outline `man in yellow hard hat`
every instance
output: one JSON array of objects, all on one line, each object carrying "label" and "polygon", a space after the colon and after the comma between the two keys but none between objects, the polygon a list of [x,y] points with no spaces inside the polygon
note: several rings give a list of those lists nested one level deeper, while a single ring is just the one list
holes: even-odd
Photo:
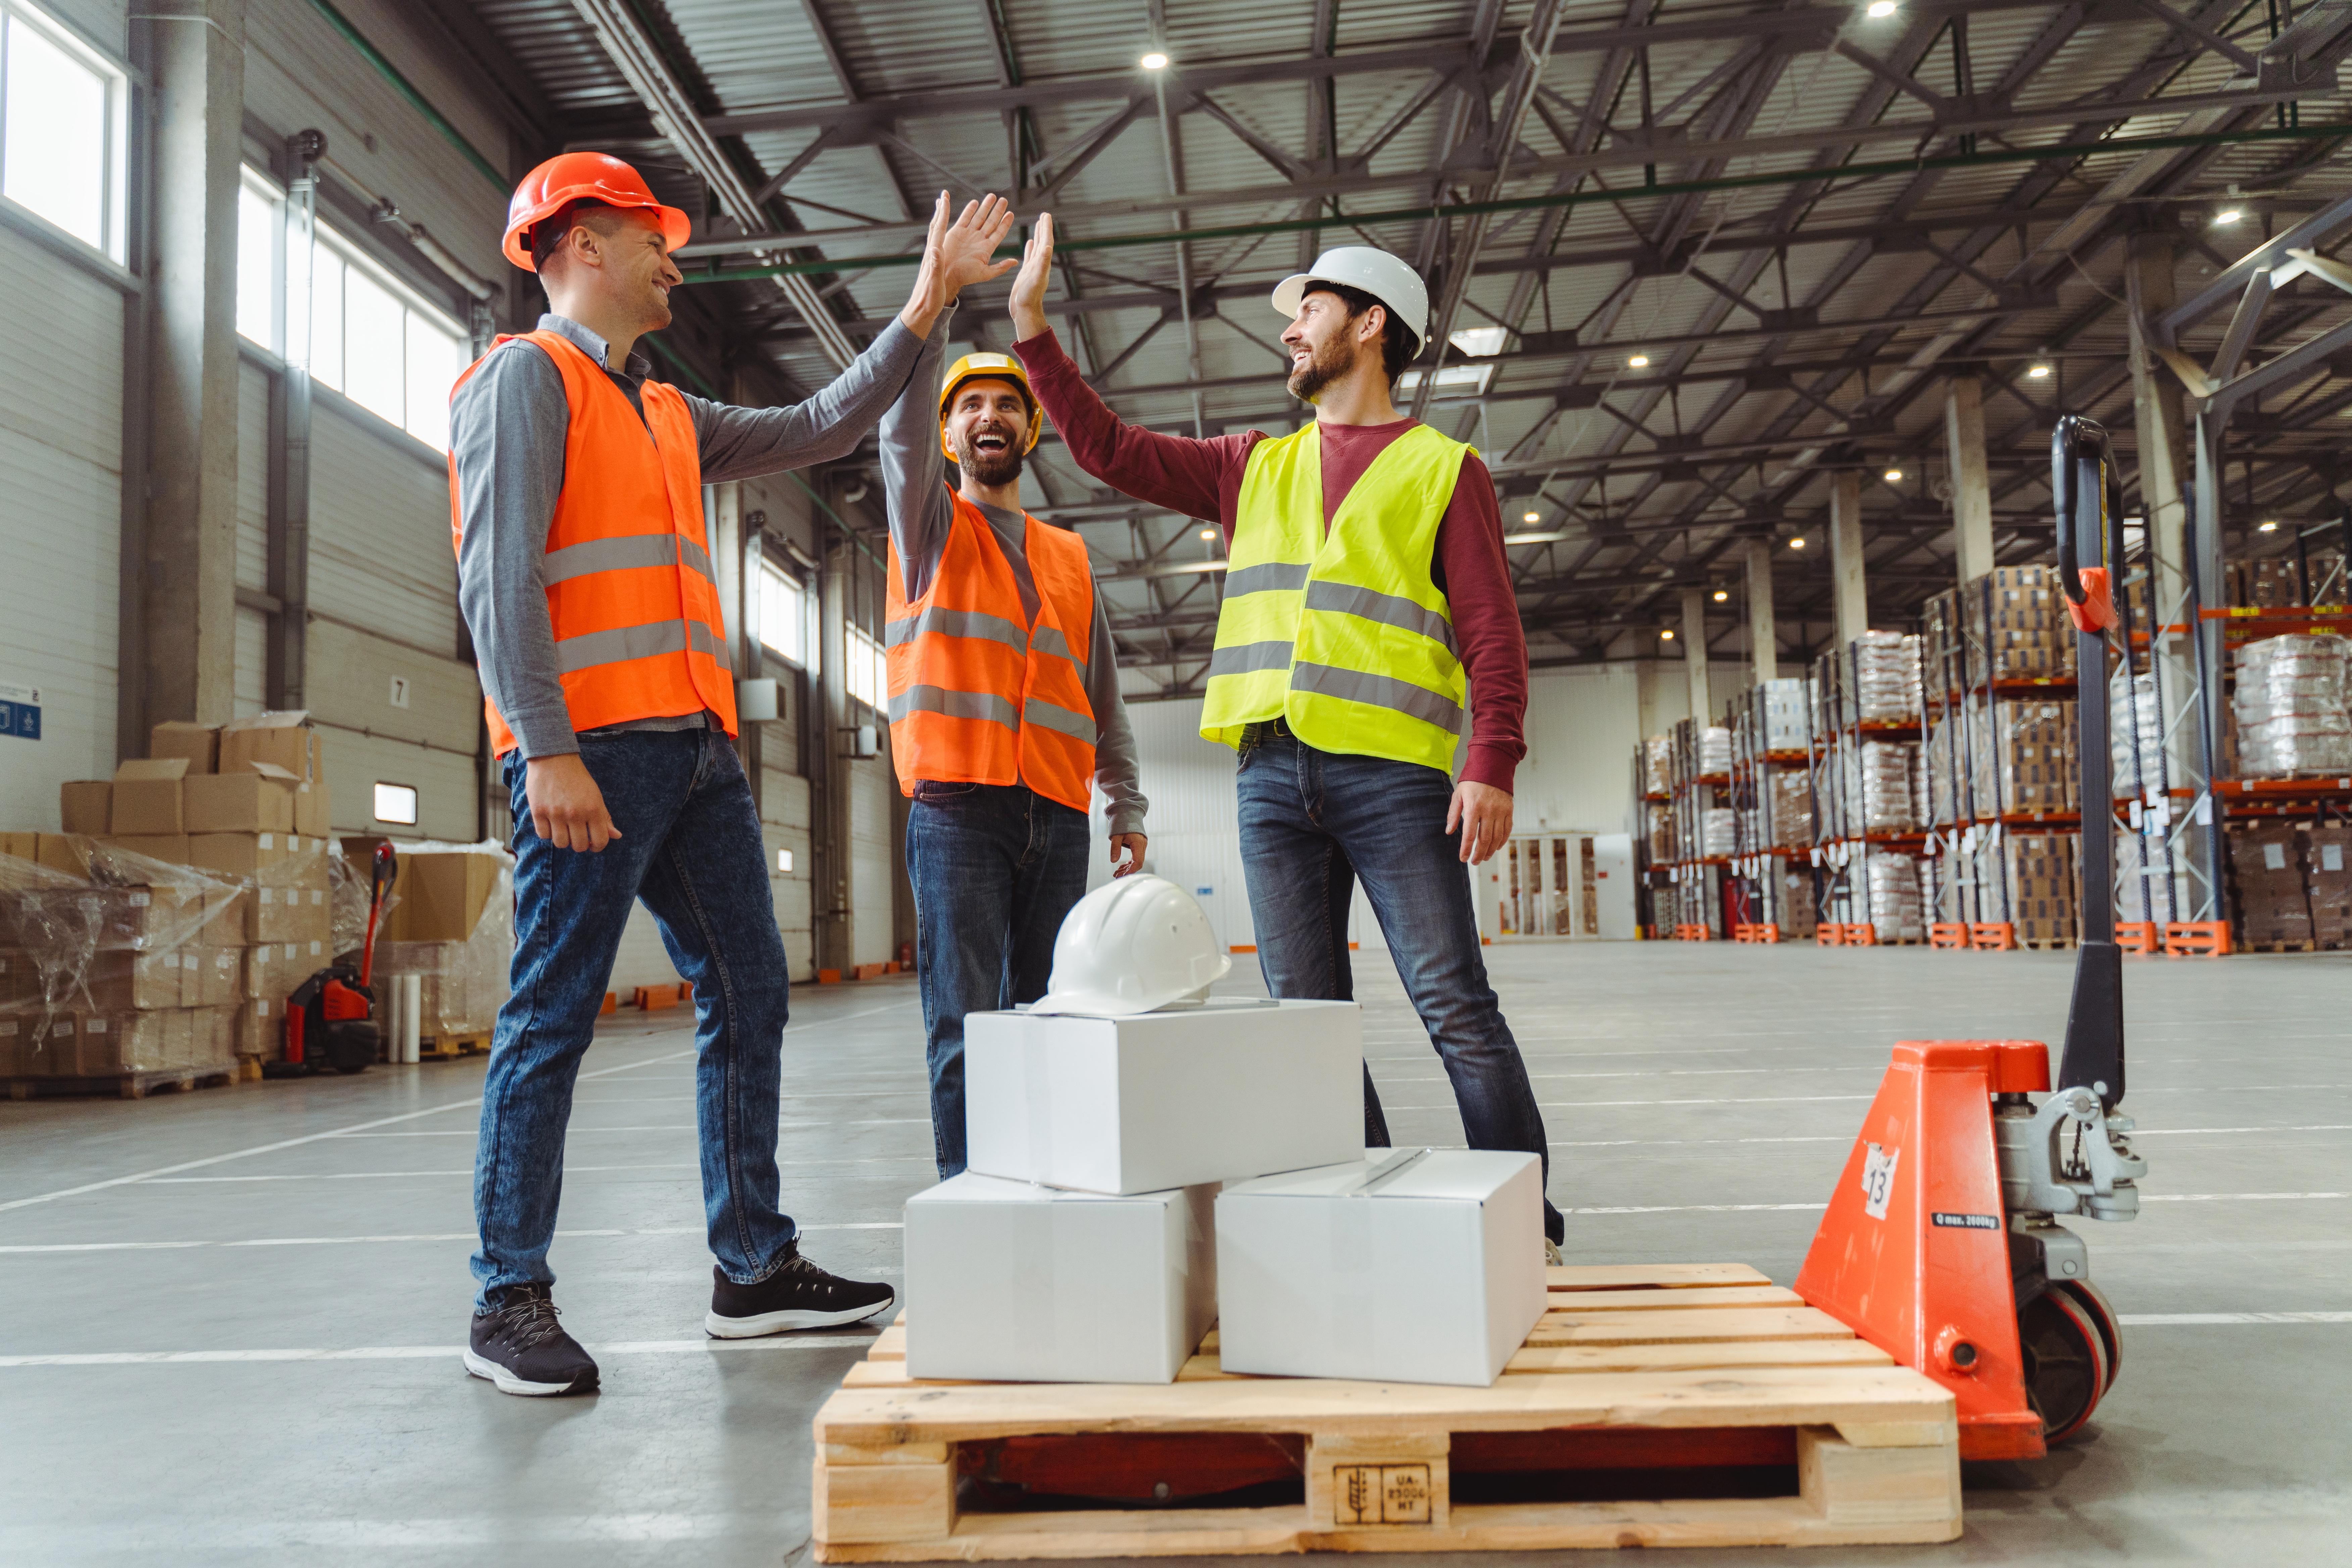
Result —
[{"label": "man in yellow hard hat", "polygon": [[1003,233],[950,218],[942,192],[909,302],[833,384],[798,406],[752,409],[698,398],[654,379],[639,342],[667,324],[688,216],[659,202],[635,170],[603,153],[572,152],[534,169],[511,201],[505,254],[542,280],[551,308],[532,332],[502,339],[462,377],[452,396],[449,473],[460,604],[477,651],[490,730],[512,804],[516,926],[511,999],[499,1014],[482,1096],[475,1192],[480,1246],[471,1263],[478,1286],[465,1365],[506,1394],[561,1396],[597,1386],[597,1364],[557,1321],[548,1254],[555,1231],[571,1095],[632,905],[645,903],[694,991],[703,1205],[715,1268],[706,1332],[734,1339],[856,1321],[891,1307],[889,1284],[836,1278],[800,1253],[796,1223],[782,1211],[775,1154],[789,980],[755,808],[734,747],[733,678],[701,505],[702,486],[846,456],[905,384],[944,308],[963,284],[998,270],[988,259]]},{"label": "man in yellow hard hat", "polygon": [[[1021,469],[1042,432],[1043,414],[1018,361],[1002,353],[968,353],[940,377],[942,348],[935,336],[878,430],[890,530],[886,627],[892,756],[902,790],[911,798],[905,856],[918,910],[918,975],[924,1006],[936,1160],[941,1180],[965,1169],[963,1035],[965,1015],[1038,1000],[1046,991],[1057,931],[1087,888],[1090,795],[1100,791],[1114,876],[1139,869],[1146,848],[1135,747],[1120,692],[1115,647],[1085,543],[1076,533],[1025,512],[1021,502]],[[955,488],[944,481],[949,458],[959,470]]]}]

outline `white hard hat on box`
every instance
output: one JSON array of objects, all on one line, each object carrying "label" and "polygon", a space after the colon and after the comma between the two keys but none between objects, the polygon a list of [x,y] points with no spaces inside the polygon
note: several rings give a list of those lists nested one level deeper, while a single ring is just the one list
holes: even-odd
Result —
[{"label": "white hard hat on box", "polygon": [[1124,1016],[1145,1013],[1176,1003],[1204,998],[1207,988],[1231,970],[1231,957],[1220,950],[1205,913],[1190,894],[1160,877],[1139,873],[1116,879],[1087,895],[1072,910],[1058,932],[1048,994],[1031,1008],[1034,1013]]},{"label": "white hard hat on box", "polygon": [[1341,284],[1371,295],[1412,333],[1416,346],[1425,339],[1428,312],[1427,288],[1419,274],[1401,258],[1376,247],[1353,246],[1331,248],[1321,255],[1308,271],[1286,278],[1273,290],[1272,302],[1276,311],[1286,319],[1295,317],[1310,281]]}]

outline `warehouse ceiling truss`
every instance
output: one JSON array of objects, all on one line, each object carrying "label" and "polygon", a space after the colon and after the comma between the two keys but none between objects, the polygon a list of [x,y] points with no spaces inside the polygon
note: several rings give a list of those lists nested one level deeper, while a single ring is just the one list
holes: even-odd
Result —
[{"label": "warehouse ceiling truss", "polygon": [[[1024,222],[1052,210],[1059,243],[1049,315],[1092,384],[1128,421],[1186,436],[1296,428],[1269,288],[1330,244],[1371,243],[1406,257],[1431,281],[1432,339],[1398,389],[1399,405],[1479,448],[1495,479],[1534,662],[1569,664],[1656,654],[1685,589],[1727,589],[1708,636],[1724,658],[1744,647],[1747,542],[1771,541],[1781,655],[1807,657],[1831,637],[1828,518],[1837,474],[1858,470],[1873,619],[1904,625],[1955,572],[1946,389],[1969,377],[1981,400],[1997,560],[2039,560],[2051,551],[2048,433],[2062,413],[2091,415],[2115,431],[2136,485],[2136,396],[2183,398],[2191,427],[2216,392],[2230,388],[2213,476],[2196,493],[2226,539],[2294,535],[2340,520],[2352,378],[2352,202],[2344,201],[2352,0],[1864,0],[1853,5],[1562,0],[921,0],[856,6],[845,0],[421,0],[510,114],[520,148],[601,147],[632,159],[698,220],[681,258],[706,342],[700,375],[745,397],[803,395],[843,366],[896,314],[936,191],[1010,193]],[[1214,630],[1221,545],[1197,521],[1129,500],[1085,476],[1050,436],[1032,462],[1029,505],[1087,539],[1136,699],[1197,694]],[[971,291],[951,330],[961,345],[1010,345],[1001,282]]]}]

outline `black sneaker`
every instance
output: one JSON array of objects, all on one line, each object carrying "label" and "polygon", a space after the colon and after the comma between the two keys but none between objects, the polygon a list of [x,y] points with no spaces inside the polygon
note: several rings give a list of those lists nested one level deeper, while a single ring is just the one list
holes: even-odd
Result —
[{"label": "black sneaker", "polygon": [[580,1344],[560,1327],[549,1286],[520,1283],[502,1289],[489,1310],[474,1314],[465,1364],[470,1374],[489,1380],[503,1394],[530,1396],[555,1396],[593,1391],[598,1387],[599,1368]]},{"label": "black sneaker", "polygon": [[782,1266],[761,1283],[736,1284],[714,1265],[714,1293],[705,1327],[710,1337],[731,1339],[756,1337],[791,1331],[835,1326],[857,1321],[890,1309],[896,1302],[895,1289],[887,1284],[854,1281],[833,1276],[799,1254],[796,1242],[790,1247]]}]

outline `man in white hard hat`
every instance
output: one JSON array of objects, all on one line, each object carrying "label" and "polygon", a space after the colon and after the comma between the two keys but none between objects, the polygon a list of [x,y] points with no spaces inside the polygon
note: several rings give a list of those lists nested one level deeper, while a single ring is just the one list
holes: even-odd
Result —
[{"label": "man in white hard hat", "polygon": [[[1365,246],[1332,249],[1273,292],[1291,363],[1288,391],[1315,409],[1315,421],[1292,435],[1185,439],[1122,424],[1088,387],[1047,326],[1044,307],[1053,250],[1051,217],[1040,217],[1011,295],[1015,345],[1035,393],[1080,468],[1138,500],[1223,524],[1230,558],[1204,698],[1202,732],[1237,750],[1240,843],[1261,964],[1276,996],[1348,1000],[1353,993],[1346,930],[1353,884],[1361,879],[1402,979],[1450,1076],[1470,1147],[1549,1152],[1523,1060],[1484,970],[1465,863],[1483,863],[1508,840],[1527,692],[1527,658],[1492,481],[1475,451],[1397,412],[1391,391],[1427,331],[1424,282],[1402,259]],[[1366,1143],[1387,1146],[1389,1131],[1367,1067]],[[1562,1238],[1562,1218],[1547,1202],[1548,1253]],[[1471,734],[1458,783],[1452,774],[1466,719]]]},{"label": "man in white hard hat", "polygon": [[[965,1015],[1036,1001],[1047,990],[1057,931],[1087,890],[1090,793],[1101,792],[1115,877],[1139,870],[1147,847],[1134,741],[1120,695],[1116,650],[1083,539],[1024,510],[1020,474],[1042,431],[1042,415],[1019,361],[999,353],[967,353],[942,375],[944,316],[878,431],[890,531],[885,629],[892,755],[901,790],[911,798],[905,856],[917,909],[919,984],[924,1008],[936,1163],[942,1181],[966,1168],[963,1044]],[[1011,210],[990,195],[975,220],[999,239],[1012,226]],[[950,458],[960,482],[944,481]]]}]

